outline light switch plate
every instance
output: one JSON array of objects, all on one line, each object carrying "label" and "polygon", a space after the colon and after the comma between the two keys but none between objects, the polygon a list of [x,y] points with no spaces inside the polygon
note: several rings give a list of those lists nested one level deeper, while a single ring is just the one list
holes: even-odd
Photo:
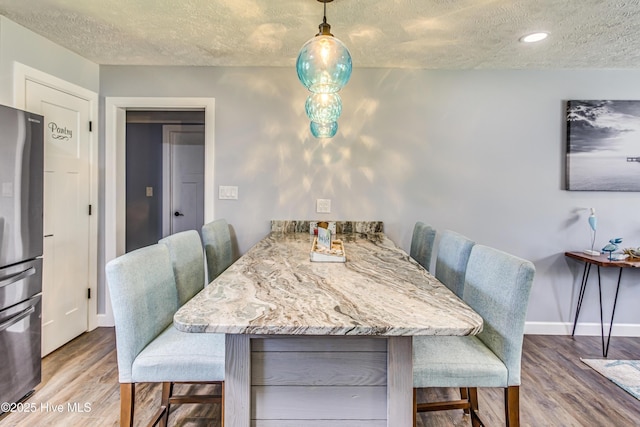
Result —
[{"label": "light switch plate", "polygon": [[2,197],[13,197],[13,182],[3,182],[2,185]]},{"label": "light switch plate", "polygon": [[331,200],[329,199],[317,199],[316,206],[316,212],[319,213],[330,213],[331,211]]},{"label": "light switch plate", "polygon": [[146,187],[146,196],[149,197],[153,197],[153,187]]},{"label": "light switch plate", "polygon": [[219,186],[219,199],[232,200],[237,200],[238,198],[238,187],[236,186]]}]

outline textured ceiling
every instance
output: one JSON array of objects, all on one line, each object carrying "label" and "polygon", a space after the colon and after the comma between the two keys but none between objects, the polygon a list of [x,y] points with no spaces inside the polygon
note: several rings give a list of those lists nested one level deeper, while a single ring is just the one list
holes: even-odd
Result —
[{"label": "textured ceiling", "polygon": [[[640,1],[606,0],[336,0],[327,4],[327,21],[332,25],[332,33],[346,44],[351,51],[354,67],[382,67],[438,69],[605,68],[640,68]],[[315,0],[0,0],[0,14],[98,64],[137,65],[266,66],[294,66],[298,51],[305,41],[316,34],[323,15],[323,5]],[[524,45],[517,38],[532,31],[548,31],[551,37],[537,44]]]}]

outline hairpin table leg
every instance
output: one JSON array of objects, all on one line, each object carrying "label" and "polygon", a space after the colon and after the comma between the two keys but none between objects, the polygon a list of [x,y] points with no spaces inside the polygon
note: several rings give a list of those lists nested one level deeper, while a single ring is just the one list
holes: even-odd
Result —
[{"label": "hairpin table leg", "polygon": [[610,341],[613,323],[616,308],[618,295],[620,286],[622,272],[622,268],[620,268],[617,284],[613,307],[611,317],[606,345],[606,347],[603,347],[603,357],[607,357]]},{"label": "hairpin table leg", "polygon": [[583,272],[582,281],[577,304],[575,317],[571,336],[574,336],[579,315],[588,279],[591,265],[590,263],[585,262]]}]

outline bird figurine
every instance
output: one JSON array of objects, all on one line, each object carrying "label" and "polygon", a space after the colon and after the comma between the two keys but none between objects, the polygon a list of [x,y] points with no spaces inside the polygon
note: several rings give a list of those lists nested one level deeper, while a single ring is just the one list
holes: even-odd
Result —
[{"label": "bird figurine", "polygon": [[618,249],[618,244],[622,242],[622,238],[613,238],[609,240],[609,243],[602,248],[602,252],[608,252],[609,254],[609,260],[612,261],[612,253]]}]

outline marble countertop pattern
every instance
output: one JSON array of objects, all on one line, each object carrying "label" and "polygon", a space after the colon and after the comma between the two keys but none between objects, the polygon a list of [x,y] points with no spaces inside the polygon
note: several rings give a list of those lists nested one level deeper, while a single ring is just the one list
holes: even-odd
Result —
[{"label": "marble countertop pattern", "polygon": [[[326,221],[329,222],[335,222],[336,228],[336,232],[339,234],[364,233],[379,233],[383,232],[383,221]],[[271,220],[271,232],[278,232],[290,233],[294,232],[305,232],[309,233],[310,229],[311,221],[307,220]],[[314,223],[320,222],[316,220]]]},{"label": "marble countertop pattern", "polygon": [[174,324],[177,329],[187,332],[205,332],[235,334],[298,335],[369,335],[392,336],[435,335],[476,335],[482,328],[482,318],[419,265],[382,233],[365,234],[353,233],[336,236],[343,239],[347,259],[346,263],[322,263],[309,261],[313,237],[307,233],[291,233],[273,232],[258,243],[210,284],[178,310],[174,317]]}]

